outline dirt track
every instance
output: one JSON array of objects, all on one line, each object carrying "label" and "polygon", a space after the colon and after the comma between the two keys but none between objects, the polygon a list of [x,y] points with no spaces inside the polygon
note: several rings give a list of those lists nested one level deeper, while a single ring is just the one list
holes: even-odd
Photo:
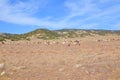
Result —
[{"label": "dirt track", "polygon": [[34,43],[28,44],[24,42],[22,42],[19,44],[16,43],[12,44],[1,44],[0,47],[0,63],[5,63],[5,67],[4,72],[5,70],[5,75],[0,77],[0,80],[120,80],[120,37],[104,37],[94,38],[90,38],[77,39],[80,40],[80,47],[79,45],[75,45],[71,44],[69,47],[67,44],[63,44],[57,43],[59,44],[53,44],[49,45],[41,43]]}]

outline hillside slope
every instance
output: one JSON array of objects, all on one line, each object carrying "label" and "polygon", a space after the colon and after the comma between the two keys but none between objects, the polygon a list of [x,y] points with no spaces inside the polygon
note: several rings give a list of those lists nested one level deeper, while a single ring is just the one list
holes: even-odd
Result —
[{"label": "hillside slope", "polygon": [[0,36],[0,41],[11,40],[11,41],[26,40],[30,40],[34,38],[39,39],[43,39],[45,40],[48,39],[46,40],[53,39],[68,38],[85,37],[88,36],[93,36],[93,37],[97,35],[103,36],[108,35],[120,35],[120,30],[113,31],[107,30],[87,30],[73,29],[69,29],[55,30],[42,29],[38,29],[24,34],[15,34],[1,33]]}]

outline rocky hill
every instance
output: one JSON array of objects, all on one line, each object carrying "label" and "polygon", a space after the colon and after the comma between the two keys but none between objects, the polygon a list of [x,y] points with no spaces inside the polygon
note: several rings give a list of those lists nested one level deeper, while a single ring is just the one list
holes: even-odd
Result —
[{"label": "rocky hill", "polygon": [[13,41],[24,40],[30,40],[34,38],[37,39],[42,39],[46,40],[53,39],[68,38],[84,37],[89,36],[93,36],[93,37],[97,35],[103,36],[108,35],[120,35],[120,30],[89,30],[75,29],[69,29],[55,30],[42,29],[38,29],[24,34],[14,34],[4,33],[0,33],[0,41],[4,41],[9,40]]}]

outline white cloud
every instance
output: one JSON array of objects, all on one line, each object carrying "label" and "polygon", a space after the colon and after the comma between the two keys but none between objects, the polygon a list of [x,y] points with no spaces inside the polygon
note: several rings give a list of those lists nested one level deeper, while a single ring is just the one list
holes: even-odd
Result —
[{"label": "white cloud", "polygon": [[65,17],[64,21],[67,21],[73,18],[73,17],[77,17],[81,16],[86,15],[89,13],[89,14],[92,13],[97,12],[100,10],[98,9],[97,9],[96,5],[93,3],[89,1],[91,0],[85,1],[86,0],[77,1],[79,0],[75,1],[77,2],[73,1],[72,2],[68,0],[68,1],[65,2],[65,6],[69,9],[70,9],[70,14],[69,15]]},{"label": "white cloud", "polygon": [[[83,0],[78,0],[80,1],[77,0],[76,2],[74,1],[72,2],[69,0],[64,4],[70,9],[71,9],[71,13],[62,20],[64,22],[70,22],[72,21],[70,20],[74,21],[74,25],[78,26],[81,25],[83,25],[79,27],[82,28],[84,25],[87,29],[87,26],[85,25],[93,24],[97,25],[101,24],[101,22],[107,22],[104,24],[109,23],[110,25],[110,21],[112,21],[116,19],[118,17],[120,17],[119,12],[120,14],[120,6],[119,4],[110,6],[106,9],[103,9],[99,8],[98,4],[99,4],[101,3],[96,3],[92,1],[94,0],[85,0],[87,1]],[[92,20],[97,21],[102,20],[104,21],[96,22],[92,22]],[[74,17],[77,17],[77,20],[72,20]],[[81,18],[82,16],[86,15],[85,16],[87,15],[87,17]],[[93,28],[98,28],[97,27],[96,25],[96,27],[93,25]],[[88,20],[90,22],[91,20],[91,23],[87,23]],[[83,3],[83,5],[82,2],[84,1],[87,3]],[[81,8],[81,3],[82,5],[82,6]]]},{"label": "white cloud", "polygon": [[53,26],[54,23],[46,20],[47,21],[42,21],[45,19],[41,19],[33,17],[32,18],[33,15],[31,14],[34,14],[37,10],[38,9],[41,7],[38,3],[36,4],[37,3],[32,1],[34,0],[29,1],[31,2],[22,3],[24,2],[19,2],[13,5],[9,4],[8,0],[1,0],[0,3],[1,3],[0,6],[0,12],[1,10],[0,15],[0,20],[2,21],[18,24],[32,25],[43,26]]},{"label": "white cloud", "polygon": [[[35,16],[35,12],[36,14],[42,7],[46,6],[48,2],[44,0],[35,0],[37,1],[32,0],[26,1],[28,2],[19,1],[14,4],[12,4],[8,1],[10,0],[0,0],[0,21],[3,21],[15,24],[30,25],[40,26],[48,28],[75,28],[73,27],[82,28],[97,28],[98,25],[102,23],[98,22],[97,23],[93,21],[93,22],[91,21],[92,19],[97,20],[105,19],[105,22],[109,22],[111,17],[115,19],[116,19],[116,16],[119,17],[120,17],[118,13],[120,13],[120,5],[116,5],[110,6],[106,9],[100,9],[98,3],[92,2],[95,0],[66,0],[64,5],[66,6],[67,11],[69,11],[69,14],[65,16],[62,17],[56,21],[53,19],[51,22],[52,15],[49,15],[43,18],[39,18]],[[109,0],[100,0],[100,1],[104,1],[103,3],[109,2]],[[85,16],[84,17],[84,18],[81,17]],[[89,23],[86,22],[89,21]],[[114,14],[115,14],[117,15],[113,15]],[[76,18],[75,20],[73,19]],[[39,14],[41,14],[40,12]],[[103,22],[102,20],[101,22]],[[113,0],[110,0],[111,1]]]}]

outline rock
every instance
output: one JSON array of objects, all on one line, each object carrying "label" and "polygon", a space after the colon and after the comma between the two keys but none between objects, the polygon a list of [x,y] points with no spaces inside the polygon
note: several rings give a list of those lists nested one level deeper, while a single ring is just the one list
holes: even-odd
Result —
[{"label": "rock", "polygon": [[84,71],[88,74],[89,74],[91,73],[87,70]]},{"label": "rock", "polygon": [[0,63],[0,70],[1,70],[5,68],[5,64],[4,63]]},{"label": "rock", "polygon": [[64,70],[64,68],[60,68],[59,71],[59,72],[63,72]]},{"label": "rock", "polygon": [[76,64],[75,67],[78,68],[82,66],[82,64]]},{"label": "rock", "polygon": [[4,72],[5,68],[5,63],[0,63],[0,76],[2,76],[6,74],[5,70]]},{"label": "rock", "polygon": [[19,70],[23,70],[28,68],[25,66],[17,66],[19,67],[14,66],[13,69],[14,71]]},{"label": "rock", "polygon": [[4,71],[0,73],[0,76],[3,76],[7,73]]},{"label": "rock", "polygon": [[0,63],[0,71],[4,70],[5,68],[5,63]]}]

